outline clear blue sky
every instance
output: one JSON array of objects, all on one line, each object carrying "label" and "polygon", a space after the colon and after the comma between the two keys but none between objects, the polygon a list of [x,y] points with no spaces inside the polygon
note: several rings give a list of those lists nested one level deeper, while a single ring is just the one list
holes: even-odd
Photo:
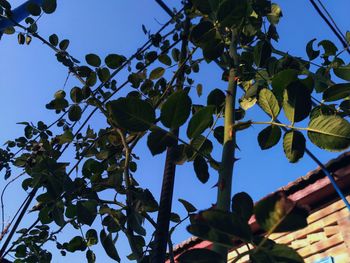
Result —
[{"label": "clear blue sky", "polygon": [[[41,17],[39,34],[46,37],[54,33],[71,41],[69,52],[83,62],[86,53],[95,53],[104,56],[110,53],[119,53],[128,56],[134,53],[146,40],[141,28],[142,23],[154,32],[168,20],[168,15],[152,0],[107,0],[103,1],[81,0],[59,1],[58,10],[53,15]],[[29,46],[18,46],[16,35],[10,36],[5,35],[0,43],[0,88],[1,92],[0,101],[0,144],[23,134],[23,127],[15,123],[22,121],[34,121],[42,120],[49,123],[57,117],[54,113],[45,109],[45,105],[52,97],[55,91],[62,88],[67,74],[66,68],[59,64],[51,50],[36,40]],[[254,127],[238,135],[238,143],[241,149],[237,154],[241,160],[236,163],[233,184],[233,192],[247,191],[256,200],[314,169],[316,165],[306,156],[297,164],[289,164],[284,156],[281,143],[272,149],[264,152],[260,150],[256,137],[262,127]],[[280,41],[275,46],[296,56],[306,57],[305,46],[310,39],[317,38],[317,40],[330,39],[340,47],[339,43],[328,28],[311,7],[310,1],[302,0],[293,1],[287,0],[278,1],[282,8],[284,16],[278,27]],[[178,197],[188,200],[200,209],[204,209],[215,202],[216,190],[211,188],[217,180],[216,172],[211,170],[211,180],[204,186],[196,179],[192,167],[185,165],[177,169],[173,211],[185,216],[185,211],[177,201]],[[136,178],[145,187],[150,188],[158,200],[163,169],[164,156],[153,158],[143,142],[135,149],[141,157]],[[194,100],[199,103],[204,101],[206,93],[215,88],[225,89],[226,84],[220,81],[221,73],[213,63],[202,67],[202,73],[195,78],[204,85],[204,95]],[[348,13],[350,6],[349,0],[339,0],[335,1],[323,1],[333,16],[343,32],[350,29]],[[18,205],[26,195],[17,183],[7,193],[6,220],[10,219]],[[68,261],[85,262],[85,255],[72,255],[62,258],[56,252],[53,262]],[[336,157],[338,153],[325,153],[308,144],[314,153],[323,161]],[[177,243],[189,237],[184,224],[174,235],[173,242]],[[123,256],[122,262],[127,262],[124,256],[130,253],[123,237],[117,243],[118,252]],[[247,119],[266,120],[266,116],[259,109],[248,111]],[[94,249],[98,256],[97,262],[111,262],[103,254],[99,248]],[[102,124],[98,115],[91,121],[91,126],[98,127]],[[70,77],[66,89],[67,91],[77,83]],[[166,1],[169,6],[175,5],[179,7],[181,1]],[[14,7],[21,4],[23,0],[10,1]],[[220,147],[216,147],[215,155],[218,160],[220,154]],[[124,81],[126,76],[117,77],[120,83]],[[72,156],[66,155],[63,160],[69,161]],[[32,222],[28,219],[22,226],[27,226]],[[73,236],[73,233],[67,233],[65,237]],[[1,178],[1,186],[6,183]],[[345,55],[345,62],[350,59]]]}]

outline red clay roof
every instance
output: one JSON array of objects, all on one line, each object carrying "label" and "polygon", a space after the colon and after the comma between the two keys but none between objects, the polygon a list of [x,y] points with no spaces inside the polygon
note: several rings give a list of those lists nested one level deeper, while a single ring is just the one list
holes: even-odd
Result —
[{"label": "red clay roof", "polygon": [[[337,197],[336,193],[332,185],[320,167],[312,171],[279,189],[275,192],[281,191],[285,193],[287,197],[298,203],[298,204],[308,206],[312,210],[319,210],[325,203],[331,199],[336,199]],[[331,160],[325,165],[330,172],[331,172],[340,188],[348,192],[349,192],[350,180],[350,152],[346,152],[337,158]],[[174,254],[177,255],[190,248],[210,248],[211,242],[202,240],[196,237],[192,237],[184,241],[174,247]],[[259,227],[256,222],[255,218],[251,218],[250,223],[253,231],[259,231]]]}]

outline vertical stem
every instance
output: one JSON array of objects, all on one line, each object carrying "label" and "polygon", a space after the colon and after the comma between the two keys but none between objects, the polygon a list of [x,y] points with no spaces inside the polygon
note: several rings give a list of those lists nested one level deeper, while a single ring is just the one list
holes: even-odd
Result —
[{"label": "vertical stem", "polygon": [[[230,210],[233,169],[235,158],[235,150],[236,138],[235,133],[233,130],[233,126],[235,122],[235,106],[237,85],[236,72],[236,66],[238,63],[236,37],[236,33],[232,30],[232,37],[230,47],[230,56],[233,62],[230,68],[229,72],[228,89],[226,95],[225,104],[224,137],[221,166],[219,172],[218,190],[217,197],[217,209],[228,211]],[[222,255],[223,258],[227,258],[227,248],[224,247],[217,244],[214,244],[213,250]]]},{"label": "vertical stem", "polygon": [[[169,237],[169,230],[174,186],[176,166],[175,159],[176,161],[176,145],[167,148],[165,165],[164,169],[162,186],[160,200],[158,215],[157,220],[157,227],[155,235],[155,246],[154,251],[152,257],[152,263],[161,263],[165,262],[166,256],[166,249]],[[179,90],[183,89],[184,75],[184,68],[182,64],[186,61],[186,58],[188,54],[188,40],[190,25],[190,18],[186,17],[184,24],[184,30],[182,36],[182,43],[180,55],[179,66],[179,70],[176,85],[176,89]],[[179,129],[177,129],[170,131],[178,138]]]},{"label": "vertical stem", "polygon": [[126,235],[130,245],[132,252],[139,263],[142,256],[138,250],[134,240],[134,235],[133,230],[129,222],[129,218],[131,215],[133,209],[133,205],[131,189],[129,170],[130,155],[131,153],[130,148],[126,140],[124,133],[119,129],[117,129],[118,134],[120,135],[125,152],[124,177],[125,186],[126,190],[126,202],[127,206],[126,207],[127,223],[125,231],[125,235]]}]

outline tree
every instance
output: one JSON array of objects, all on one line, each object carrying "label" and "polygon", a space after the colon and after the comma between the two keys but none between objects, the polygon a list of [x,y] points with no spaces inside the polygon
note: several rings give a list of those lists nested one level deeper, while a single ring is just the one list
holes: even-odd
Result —
[{"label": "tree", "polygon": [[[283,138],[284,153],[290,162],[296,162],[304,156],[306,139],[302,132],[306,132],[311,142],[322,149],[340,151],[348,148],[350,141],[350,126],[347,120],[349,87],[348,83],[336,84],[331,78],[330,70],[338,77],[348,81],[350,69],[340,57],[341,53],[332,42],[325,40],[318,43],[322,50],[313,50],[314,39],[307,44],[308,62],[273,48],[273,42],[278,40],[277,25],[282,14],[279,6],[268,1],[233,0],[217,1],[192,0],[156,33],[152,34],[143,28],[150,40],[130,59],[120,54],[111,54],[103,58],[96,54],[86,54],[86,63],[81,63],[68,52],[69,39],[60,40],[56,33],[46,39],[38,34],[35,16],[56,11],[56,1],[46,0],[42,7],[32,3],[26,6],[33,17],[26,19],[27,26],[16,24],[19,44],[30,44],[32,38],[37,38],[53,49],[57,58],[82,84],[78,87],[72,87],[68,96],[63,90],[58,90],[46,108],[60,114],[58,120],[52,124],[23,122],[25,135],[7,143],[5,149],[1,150],[0,168],[6,170],[6,177],[10,178],[12,165],[22,168],[28,176],[23,182],[23,189],[31,191],[1,250],[1,257],[13,251],[19,262],[51,261],[52,254],[43,247],[46,242],[54,241],[62,254],[85,251],[88,262],[96,261],[92,247],[100,241],[108,256],[117,261],[121,261],[114,245],[118,233],[125,233],[133,253],[128,258],[140,262],[163,262],[169,234],[169,219],[182,222],[171,211],[172,191],[176,165],[192,161],[194,170],[200,182],[207,183],[209,165],[219,173],[217,204],[210,209],[198,212],[187,200],[181,200],[191,221],[188,232],[215,243],[213,251],[202,250],[185,253],[179,260],[183,262],[193,262],[201,258],[211,262],[223,262],[230,246],[235,239],[255,246],[250,255],[253,262],[277,261],[303,262],[301,258],[290,248],[272,242],[268,237],[271,232],[292,230],[305,226],[307,212],[280,194],[272,196],[254,206],[250,197],[243,192],[232,197],[231,188],[236,145],[236,134],[254,125],[266,125],[257,138],[261,149],[268,149],[274,146]],[[162,196],[159,205],[150,191],[139,186],[133,175],[137,168],[137,154],[133,151],[138,142],[146,137],[149,150],[155,155],[167,152]],[[208,96],[206,105],[193,105],[190,90],[195,85],[191,75],[199,71],[201,63],[217,63],[223,70],[223,78],[229,83],[225,92],[215,88]],[[38,219],[30,228],[18,230],[21,235],[8,249],[8,244],[34,197],[39,202]],[[244,112],[255,105],[260,106],[272,119],[268,122],[244,119]],[[86,125],[93,114],[99,110],[107,122],[106,127],[96,131]],[[265,237],[253,236],[247,222],[253,213],[266,233]],[[77,229],[77,236],[63,243],[57,242],[56,237],[67,225]],[[76,153],[76,161],[69,164],[60,161],[61,156],[72,143]],[[146,245],[144,219],[155,227],[155,241]],[[212,136],[217,140],[216,147],[222,147],[222,158],[219,162],[211,156],[213,147]],[[128,80],[119,86],[114,79],[115,75],[125,69],[129,71]],[[80,235],[81,226],[91,227],[98,215],[102,220],[101,230],[92,228]],[[11,7],[7,1],[1,1],[2,13],[11,20]],[[106,200],[101,197],[103,191],[113,191],[119,197]],[[76,127],[88,107],[94,109],[80,127]],[[277,118],[283,110],[287,123],[280,123]],[[307,127],[294,126],[305,119],[310,120]],[[322,95],[322,104],[313,98],[315,92]],[[243,88],[244,96],[237,99],[237,88]],[[186,130],[187,139],[181,138],[179,128]],[[157,211],[158,219],[156,223],[149,214]],[[322,61],[321,66],[311,61],[320,56]],[[219,119],[224,119],[224,126],[215,127]],[[56,135],[52,132],[55,124],[61,129]],[[128,89],[129,93],[124,97],[118,91]],[[177,71],[173,74],[170,69],[177,64]],[[201,84],[197,83],[197,92],[201,94]],[[6,33],[14,33],[14,28],[7,28]],[[71,175],[78,170],[78,175],[74,180]],[[263,26],[264,20],[269,26],[266,31]],[[163,32],[169,25],[170,33]]]}]

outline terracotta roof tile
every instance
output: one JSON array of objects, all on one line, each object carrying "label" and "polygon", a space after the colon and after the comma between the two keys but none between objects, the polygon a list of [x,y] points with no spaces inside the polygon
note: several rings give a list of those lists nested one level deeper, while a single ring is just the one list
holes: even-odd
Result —
[{"label": "terracotta roof tile", "polygon": [[[287,196],[291,196],[296,197],[292,199],[297,199],[298,195],[298,192],[303,192],[305,195],[305,189],[309,188],[308,191],[316,191],[322,188],[325,184],[329,185],[326,176],[322,171],[320,167],[317,168],[309,172],[304,176],[300,177],[294,181],[280,188],[276,191],[283,191]],[[331,160],[325,165],[329,171],[333,174],[335,178],[343,178],[347,175],[349,175],[346,180],[350,182],[350,152],[347,152],[332,160]],[[174,253],[179,254],[188,249],[196,245],[202,241],[202,239],[196,237],[192,237],[184,241],[174,247]]]}]

